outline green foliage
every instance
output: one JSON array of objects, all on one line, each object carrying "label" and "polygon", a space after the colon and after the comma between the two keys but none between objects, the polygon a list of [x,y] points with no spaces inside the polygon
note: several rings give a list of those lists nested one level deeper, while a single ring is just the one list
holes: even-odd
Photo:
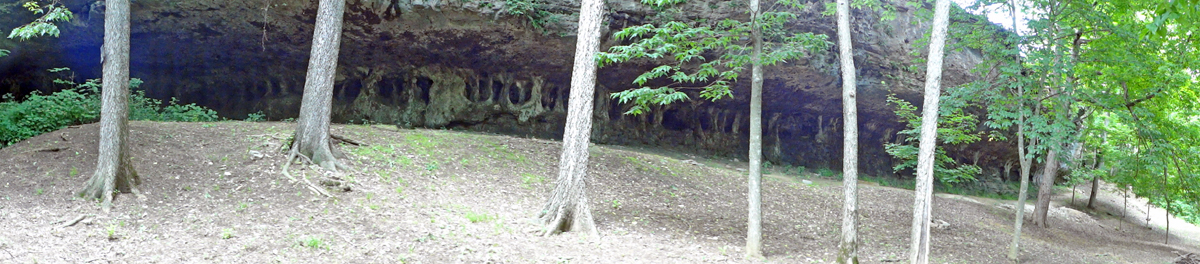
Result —
[{"label": "green foliage", "polygon": [[243,121],[252,122],[261,122],[266,121],[265,114],[264,114],[260,111],[257,112],[248,114],[245,120]]},{"label": "green foliage", "polygon": [[100,102],[98,97],[85,88],[79,88],[63,90],[49,95],[44,95],[36,91],[21,102],[16,102],[11,94],[7,94],[2,97],[0,104],[0,147],[9,145],[25,139],[68,126],[81,124],[96,121],[99,116]]},{"label": "green foliage", "polygon": [[822,168],[817,170],[817,174],[821,176],[822,177],[827,177],[827,178],[836,176],[839,174],[834,171],[830,169],[826,168]]},{"label": "green foliage", "polygon": [[[909,169],[915,169],[918,161],[918,146],[920,135],[921,118],[916,112],[917,108],[908,102],[889,95],[888,104],[896,108],[895,113],[899,119],[906,122],[907,129],[897,133],[906,136],[904,144],[890,143],[885,145],[885,150],[892,156],[901,162],[893,168],[897,172]],[[944,107],[939,110],[937,136],[940,145],[945,144],[953,145],[962,144],[968,144],[980,140],[980,135],[973,132],[977,122],[975,116],[965,113],[961,108],[951,107]],[[946,184],[950,184],[974,181],[976,176],[983,171],[978,166],[961,164],[946,154],[945,149],[938,147],[935,154],[934,175],[939,181]]]},{"label": "green foliage", "polygon": [[10,50],[0,49],[0,57],[4,57],[9,55],[10,54]]},{"label": "green foliage", "polygon": [[55,22],[63,22],[70,21],[73,17],[73,13],[63,5],[55,4],[51,4],[43,6],[34,1],[30,1],[22,5],[35,14],[43,14],[43,16],[28,24],[15,28],[7,37],[13,39],[27,40],[31,38],[48,35],[58,37],[60,32]]},{"label": "green foliage", "polygon": [[[101,100],[100,96],[101,82],[96,78],[80,84],[67,80],[60,80],[56,82],[72,87],[47,95],[36,91],[19,103],[11,93],[0,97],[0,147],[10,145],[22,140],[71,125],[78,125],[97,121],[100,115]],[[215,111],[193,104],[179,105],[174,98],[166,106],[159,100],[146,97],[143,90],[134,90],[129,98],[130,120],[193,122],[208,122],[220,120]],[[130,80],[130,89],[137,89],[142,83],[141,79],[134,78]],[[63,72],[64,68],[50,70],[54,72]]]},{"label": "green foliage", "polygon": [[[608,52],[601,52],[596,56],[600,67],[640,60],[646,60],[662,64],[639,75],[632,83],[639,87],[610,95],[619,102],[633,105],[625,113],[634,115],[646,112],[654,105],[664,105],[689,99],[694,96],[710,100],[732,97],[731,85],[752,61],[751,33],[752,23],[727,19],[713,23],[702,21],[689,22],[669,21],[628,27],[613,34],[615,39],[631,41],[629,45],[612,46]],[[764,53],[760,59],[763,64],[770,65],[826,51],[830,45],[825,36],[811,33],[792,34],[784,30],[783,24],[796,18],[794,14],[787,12],[767,12],[759,16],[759,24],[764,34]],[[663,8],[683,2],[683,0],[644,0],[643,3],[659,8]],[[781,7],[800,7],[794,2],[783,0]]]},{"label": "green foliage", "polygon": [[[851,8],[856,9],[868,9],[880,15],[880,20],[885,22],[895,20],[897,16],[896,8],[894,6],[885,4],[878,0],[853,0],[850,4]],[[829,16],[835,15],[837,10],[836,1],[832,2],[828,2],[824,4],[825,9],[822,13],[822,15]],[[922,1],[907,1],[908,6],[918,6]]]},{"label": "green foliage", "polygon": [[536,2],[538,0],[505,0],[505,11],[511,15],[524,17],[529,21],[530,25],[544,33],[548,33],[548,31],[545,27],[546,25],[557,21],[557,16],[549,11],[545,10],[542,3]]}]

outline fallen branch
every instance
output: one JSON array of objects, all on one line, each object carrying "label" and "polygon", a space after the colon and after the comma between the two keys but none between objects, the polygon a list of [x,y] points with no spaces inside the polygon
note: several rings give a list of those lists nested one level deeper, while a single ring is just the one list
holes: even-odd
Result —
[{"label": "fallen branch", "polygon": [[81,214],[76,217],[70,220],[60,220],[53,223],[51,224],[57,224],[62,223],[62,224],[55,227],[59,228],[63,228],[72,226],[80,222],[88,216],[89,215],[83,214]]}]

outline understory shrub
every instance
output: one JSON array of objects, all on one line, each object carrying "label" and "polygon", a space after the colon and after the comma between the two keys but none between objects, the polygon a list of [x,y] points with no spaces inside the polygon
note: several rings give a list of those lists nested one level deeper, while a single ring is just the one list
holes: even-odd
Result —
[{"label": "understory shrub", "polygon": [[[73,125],[95,122],[99,120],[101,103],[100,94],[101,82],[97,79],[93,79],[81,84],[58,79],[54,82],[71,86],[73,87],[49,94],[34,92],[22,101],[17,101],[11,93],[0,97],[0,147],[4,147],[25,139]],[[131,94],[129,101],[131,120],[188,122],[208,122],[220,120],[216,112],[210,109],[193,104],[180,105],[173,97],[168,105],[159,100],[147,97],[144,91],[136,89],[143,83],[140,79],[130,79]]]}]

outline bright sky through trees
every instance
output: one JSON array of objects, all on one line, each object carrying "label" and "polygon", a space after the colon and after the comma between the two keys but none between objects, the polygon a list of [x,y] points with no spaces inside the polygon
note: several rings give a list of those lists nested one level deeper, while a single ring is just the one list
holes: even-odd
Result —
[{"label": "bright sky through trees", "polygon": [[[1005,5],[994,4],[994,5],[985,6],[979,9],[968,9],[969,12],[975,14],[983,14],[985,13],[990,22],[998,24],[1007,29],[1013,29],[1012,20],[1008,9],[1009,7]],[[1029,29],[1026,24],[1026,17],[1025,10],[1019,10],[1017,23],[1020,24],[1021,33],[1025,36]],[[961,7],[968,8],[976,2],[976,0],[953,0],[954,3]]]}]

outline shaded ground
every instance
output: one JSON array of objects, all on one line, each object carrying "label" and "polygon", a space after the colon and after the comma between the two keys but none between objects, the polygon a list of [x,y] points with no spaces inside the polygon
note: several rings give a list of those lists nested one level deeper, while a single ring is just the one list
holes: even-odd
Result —
[{"label": "shaded ground", "polygon": [[[591,196],[602,238],[592,239],[573,234],[542,238],[534,235],[539,226],[533,221],[552,185],[560,146],[559,142],[437,130],[403,130],[382,126],[334,126],[333,133],[369,144],[365,146],[342,145],[347,163],[357,170],[336,176],[350,183],[348,192],[335,192],[337,199],[323,199],[279,174],[284,158],[281,147],[295,125],[290,123],[166,123],[132,122],[133,158],[144,182],[145,201],[126,194],[118,197],[112,214],[101,213],[96,202],[71,199],[94,168],[97,126],[89,125],[49,133],[0,150],[0,263],[273,263],[483,263],[661,263],[744,262],[745,186],[741,163],[692,157],[678,153],[670,156],[694,159],[698,165],[675,158],[603,146],[593,146]],[[1092,215],[1057,206],[1049,229],[1027,227],[1024,237],[1023,263],[1167,263],[1177,256],[1172,251],[1197,252],[1195,241],[1183,246],[1181,236],[1164,246],[1161,229],[1137,228],[1103,212]],[[791,176],[769,175],[764,182],[764,241],[769,263],[819,263],[832,261],[837,245],[841,196],[840,183],[814,178],[811,185]],[[933,231],[934,263],[1002,263],[1011,234],[1012,202],[940,194],[935,200],[934,217],[948,224]],[[861,190],[861,252],[863,263],[899,262],[907,251],[911,212],[911,191],[869,185]],[[324,178],[318,171],[293,166],[292,173]],[[82,222],[63,228],[61,223],[82,216]],[[1172,230],[1185,230],[1183,221],[1172,221]]]}]

